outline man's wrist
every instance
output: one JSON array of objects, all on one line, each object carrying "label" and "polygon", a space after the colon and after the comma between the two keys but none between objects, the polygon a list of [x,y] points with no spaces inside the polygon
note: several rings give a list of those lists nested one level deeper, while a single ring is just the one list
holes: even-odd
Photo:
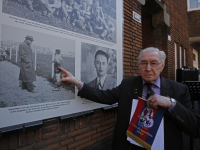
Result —
[{"label": "man's wrist", "polygon": [[76,85],[77,89],[80,89],[82,85],[82,82],[79,80],[78,79]]},{"label": "man's wrist", "polygon": [[173,114],[176,104],[177,103],[175,99],[171,98],[169,98],[170,102],[171,102],[171,106],[169,107],[168,108],[169,113],[170,111],[170,114]]},{"label": "man's wrist", "polygon": [[172,98],[170,98],[171,106],[170,107],[174,105],[176,102],[176,100]]}]

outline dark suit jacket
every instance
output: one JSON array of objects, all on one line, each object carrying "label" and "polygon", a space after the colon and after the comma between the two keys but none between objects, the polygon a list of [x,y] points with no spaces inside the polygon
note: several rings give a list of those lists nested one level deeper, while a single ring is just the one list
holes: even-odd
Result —
[{"label": "dark suit jacket", "polygon": [[[103,84],[102,90],[112,89],[112,88],[116,87],[116,79],[108,75],[107,76]],[[98,88],[97,82],[97,78],[95,78],[95,79],[88,83],[87,83],[89,86]]]},{"label": "dark suit jacket", "polygon": [[[182,131],[189,135],[193,137],[200,137],[200,117],[197,111],[192,108],[192,106],[188,88],[187,86],[180,83],[169,80],[161,77],[161,96],[168,96],[173,98],[177,100],[176,106],[174,110],[173,114],[170,114],[167,109],[164,116],[164,144],[165,150],[182,150],[183,143],[182,142]],[[124,78],[119,86],[111,90],[102,91],[94,88],[89,87],[88,85],[84,84],[83,88],[79,91],[78,96],[86,98],[99,103],[109,104],[113,104],[118,102],[118,109],[117,120],[114,132],[113,139],[113,150],[126,150],[128,146],[127,136],[126,135],[126,131],[129,125],[130,116],[131,112],[132,102],[133,99],[137,99],[138,96],[142,97],[142,93],[143,85],[141,76],[136,77]]]}]

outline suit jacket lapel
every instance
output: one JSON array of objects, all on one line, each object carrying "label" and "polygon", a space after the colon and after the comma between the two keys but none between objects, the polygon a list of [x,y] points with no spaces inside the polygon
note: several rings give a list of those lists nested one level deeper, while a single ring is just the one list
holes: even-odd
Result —
[{"label": "suit jacket lapel", "polygon": [[170,87],[170,86],[165,78],[161,77],[161,88],[160,95],[164,96],[168,97],[166,96],[170,97],[172,97],[170,96],[174,93],[173,92]]},{"label": "suit jacket lapel", "polygon": [[107,86],[109,82],[108,79],[108,75],[107,75],[105,80],[102,86],[102,89],[105,90],[109,89],[109,87]]},{"label": "suit jacket lapel", "polygon": [[99,88],[97,84],[97,78],[95,78],[94,82],[94,86],[95,88]]},{"label": "suit jacket lapel", "polygon": [[133,99],[137,99],[139,95],[141,98],[142,94],[142,87],[143,89],[142,79],[143,78],[139,77],[137,79],[133,81],[129,88],[131,88],[126,90],[129,90],[131,93],[131,95],[127,97],[131,97],[127,99],[126,103],[123,104],[125,109],[127,109],[123,112],[124,114],[124,118],[123,118],[127,124],[126,125],[127,129],[129,124],[129,123],[131,115],[132,105]]},{"label": "suit jacket lapel", "polygon": [[135,82],[134,86],[133,87],[133,98],[135,98],[142,97],[143,85],[142,79],[140,75],[139,77]]}]

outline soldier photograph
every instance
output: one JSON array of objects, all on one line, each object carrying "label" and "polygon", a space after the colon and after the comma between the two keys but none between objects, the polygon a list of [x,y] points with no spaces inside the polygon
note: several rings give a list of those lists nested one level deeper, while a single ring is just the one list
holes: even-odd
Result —
[{"label": "soldier photograph", "polygon": [[57,0],[18,0],[17,2],[13,0],[3,0],[3,4],[2,11],[5,13],[27,19],[39,22],[44,24],[49,25],[81,34],[89,36],[110,42],[116,43],[116,0]]}]

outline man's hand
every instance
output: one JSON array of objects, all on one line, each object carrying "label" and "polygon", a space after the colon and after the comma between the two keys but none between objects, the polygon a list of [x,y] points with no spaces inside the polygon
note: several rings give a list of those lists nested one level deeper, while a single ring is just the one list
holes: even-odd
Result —
[{"label": "man's hand", "polygon": [[82,82],[79,82],[80,81],[76,79],[71,73],[64,69],[60,67],[57,68],[62,71],[64,73],[61,78],[61,81],[64,82],[70,83],[77,86],[78,88],[79,84],[78,86],[79,83],[82,85]]},{"label": "man's hand", "polygon": [[147,105],[150,109],[151,106],[151,108],[155,108],[158,109],[159,105],[161,107],[168,108],[172,105],[171,104],[170,98],[155,94],[151,96],[147,99]]}]

